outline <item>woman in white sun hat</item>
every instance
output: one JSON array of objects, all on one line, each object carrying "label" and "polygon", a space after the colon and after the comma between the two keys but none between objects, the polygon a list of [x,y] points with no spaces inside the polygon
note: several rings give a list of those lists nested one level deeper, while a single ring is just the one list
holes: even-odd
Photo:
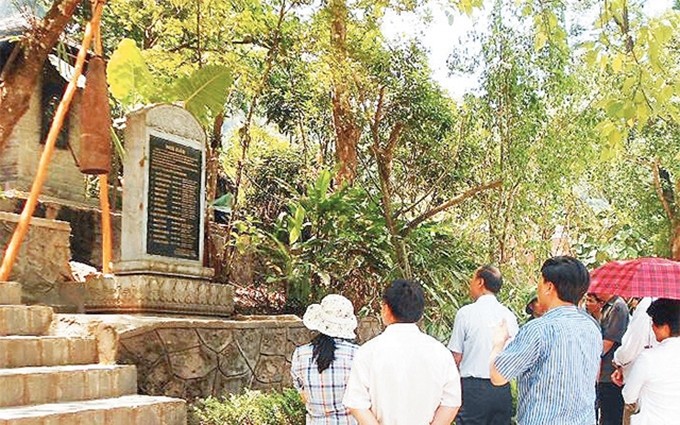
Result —
[{"label": "woman in white sun hat", "polygon": [[303,322],[306,328],[320,332],[310,343],[299,347],[293,353],[291,364],[291,374],[295,387],[300,393],[306,405],[306,425],[353,425],[357,423],[342,403],[343,396],[355,353],[358,347],[353,341],[356,337],[355,332],[357,321],[351,301],[340,295],[332,294],[324,297],[320,304],[313,304],[308,307],[303,317]]}]

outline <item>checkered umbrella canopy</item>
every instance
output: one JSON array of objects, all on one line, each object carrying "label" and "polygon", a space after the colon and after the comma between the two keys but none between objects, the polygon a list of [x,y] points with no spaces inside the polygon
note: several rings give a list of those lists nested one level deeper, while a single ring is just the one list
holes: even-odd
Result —
[{"label": "checkered umbrella canopy", "polygon": [[588,292],[601,293],[609,293],[627,297],[654,297],[680,299],[680,262],[661,258],[638,258],[638,259],[610,262],[596,269],[591,272],[591,282]]}]

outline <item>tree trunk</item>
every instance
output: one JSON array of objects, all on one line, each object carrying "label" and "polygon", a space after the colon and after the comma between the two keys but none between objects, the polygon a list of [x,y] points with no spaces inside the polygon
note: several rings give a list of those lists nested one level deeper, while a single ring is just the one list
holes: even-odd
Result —
[{"label": "tree trunk", "polygon": [[671,238],[669,242],[671,253],[671,258],[675,260],[680,260],[680,206],[677,197],[680,192],[680,178],[676,179],[674,184],[668,171],[661,166],[659,159],[655,159],[655,161],[652,165],[654,187],[658,198],[669,221],[671,232]]},{"label": "tree trunk", "polygon": [[[412,279],[412,272],[404,241],[397,228],[392,209],[392,188],[391,181],[392,159],[392,152],[384,149],[379,149],[377,142],[372,149],[377,163],[381,194],[381,202],[386,225],[390,234],[390,239],[395,251],[396,262],[403,278]],[[395,137],[398,138],[401,130],[399,130]]]},{"label": "tree trunk", "polygon": [[361,135],[361,130],[358,126],[352,110],[347,80],[348,71],[346,67],[347,62],[346,25],[348,11],[344,0],[331,0],[329,6],[331,17],[331,51],[338,66],[333,71],[332,109],[336,138],[336,159],[340,166],[336,181],[340,183],[352,183],[357,173],[357,148],[359,139]]},{"label": "tree trunk", "polygon": [[[219,155],[222,137],[222,129],[224,118],[224,113],[220,112],[217,116],[214,123],[212,135],[206,150],[206,202],[211,203],[215,200],[217,187],[217,180],[219,169]],[[204,263],[205,266],[215,268],[215,275],[218,276],[218,272],[222,265],[219,263],[217,253],[220,250],[214,246],[214,241],[211,224],[214,220],[214,212],[213,208],[207,207],[205,213],[205,228],[204,233],[205,237],[204,241],[207,248]]]},{"label": "tree trunk", "polygon": [[60,36],[81,0],[56,0],[43,20],[37,23],[35,27],[28,30],[14,48],[0,75],[0,153],[1,155],[16,125],[29,108],[30,101],[38,78],[42,71],[45,60],[56,44]]},{"label": "tree trunk", "polygon": [[672,233],[671,248],[671,258],[674,260],[680,261],[680,221],[676,221],[673,225]]}]

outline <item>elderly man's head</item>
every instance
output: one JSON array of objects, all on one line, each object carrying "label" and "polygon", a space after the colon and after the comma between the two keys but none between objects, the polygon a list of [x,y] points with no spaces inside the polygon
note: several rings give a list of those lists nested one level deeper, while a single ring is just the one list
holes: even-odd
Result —
[{"label": "elderly man's head", "polygon": [[481,296],[488,293],[496,294],[500,291],[502,284],[502,277],[499,269],[491,265],[485,265],[478,268],[473,275],[470,281],[469,288],[471,298],[475,300]]}]

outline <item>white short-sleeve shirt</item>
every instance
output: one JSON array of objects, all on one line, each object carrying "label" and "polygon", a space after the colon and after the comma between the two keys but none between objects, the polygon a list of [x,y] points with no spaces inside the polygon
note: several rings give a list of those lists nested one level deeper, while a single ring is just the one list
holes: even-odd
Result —
[{"label": "white short-sleeve shirt", "polygon": [[456,407],[461,405],[460,376],[452,356],[445,346],[433,338],[421,332],[415,324],[396,323],[388,326],[382,334],[360,347],[356,354],[343,400],[343,404],[348,408],[361,409],[370,409],[381,425],[420,425],[429,424],[439,406]]},{"label": "white short-sleeve shirt", "polygon": [[631,318],[625,333],[622,338],[621,345],[616,350],[614,354],[613,361],[624,368],[624,379],[625,379],[633,365],[636,358],[642,353],[645,348],[652,348],[658,345],[656,338],[652,329],[652,322],[651,317],[647,314],[647,310],[654,299],[649,297],[644,297],[638,304]]},{"label": "white short-sleeve shirt", "polygon": [[680,423],[680,360],[680,337],[672,337],[664,340],[656,347],[645,350],[640,354],[632,367],[623,387],[622,393],[625,403],[630,404],[637,402],[641,411],[631,417],[631,425],[667,425]]},{"label": "white short-sleeve shirt", "polygon": [[494,295],[487,294],[481,296],[473,303],[465,306],[460,309],[455,317],[453,331],[448,345],[449,351],[463,354],[460,370],[461,377],[470,377],[486,379],[490,377],[489,359],[492,348],[494,328],[505,318],[511,340],[518,333],[518,324],[515,315],[506,307],[499,303]]}]

